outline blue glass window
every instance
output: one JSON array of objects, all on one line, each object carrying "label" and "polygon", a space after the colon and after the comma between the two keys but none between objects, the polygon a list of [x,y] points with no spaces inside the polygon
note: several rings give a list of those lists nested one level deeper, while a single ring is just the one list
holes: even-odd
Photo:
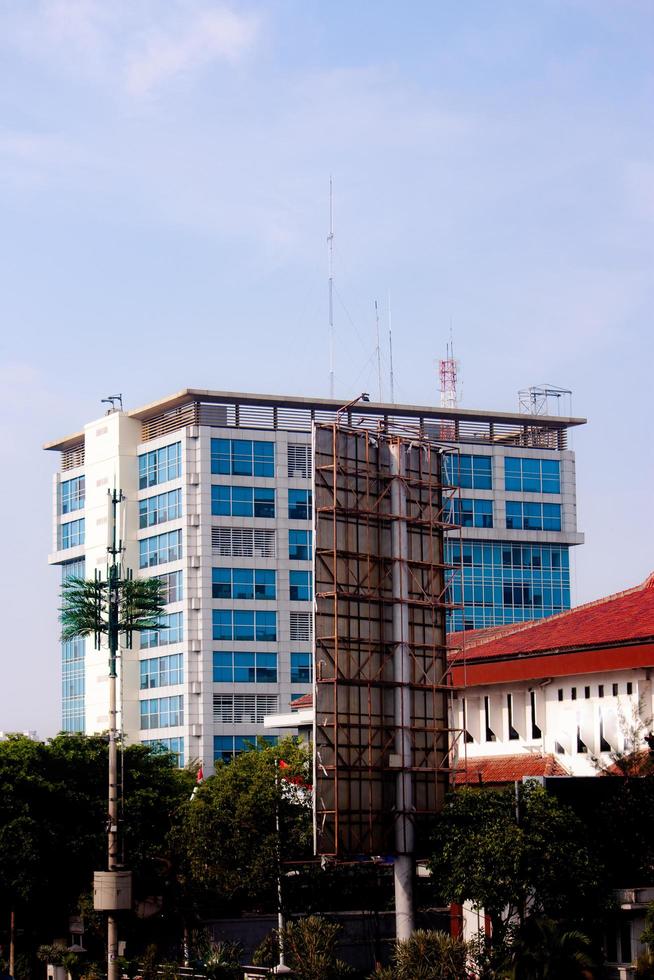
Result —
[{"label": "blue glass window", "polygon": [[243,599],[274,600],[276,596],[276,574],[274,570],[261,569],[215,568],[212,571],[212,598],[217,599]]},{"label": "blue glass window", "polygon": [[213,640],[257,641],[262,642],[274,642],[276,638],[276,612],[272,611],[233,610],[213,609],[212,614]]},{"label": "blue glass window", "polygon": [[169,686],[183,683],[183,654],[172,655],[152,658],[140,661],[140,685],[141,689]]},{"label": "blue glass window", "polygon": [[277,683],[277,653],[249,652],[235,652],[215,651],[213,655],[213,682],[218,683]]},{"label": "blue glass window", "polygon": [[184,768],[184,737],[170,737],[172,738],[152,739],[145,739],[141,740],[141,744],[150,747],[152,751],[162,753],[167,752],[176,757],[176,763],[179,768]]},{"label": "blue glass window", "polygon": [[312,532],[305,530],[289,530],[289,559],[294,560],[312,560]]},{"label": "blue glass window", "polygon": [[566,545],[495,542],[464,542],[462,546],[458,541],[446,540],[446,560],[459,569],[450,582],[449,597],[452,602],[465,605],[448,611],[448,629],[455,630],[477,628],[521,622],[553,615],[570,607],[569,549]]},{"label": "blue glass window", "polygon": [[254,487],[235,487],[223,485],[211,485],[211,512],[213,516],[253,517],[264,518],[275,518],[275,492],[272,488]]},{"label": "blue glass window", "polygon": [[144,700],[140,702],[140,726],[141,730],[180,726],[183,725],[183,696],[178,694],[173,696]]},{"label": "blue glass window", "polygon": [[138,459],[139,467],[139,489],[143,489],[173,480],[181,478],[181,442],[173,444],[139,455]]},{"label": "blue glass window", "polygon": [[309,601],[313,598],[312,577],[312,572],[308,571],[289,571],[289,596],[291,600],[304,601]]},{"label": "blue glass window", "polygon": [[313,679],[312,658],[312,653],[291,653],[291,664],[290,677],[291,683],[304,684],[311,684]]},{"label": "blue glass window", "polygon": [[144,568],[178,560],[182,557],[182,530],[177,530],[139,540],[139,567]]},{"label": "blue glass window", "polygon": [[60,548],[63,550],[83,545],[85,542],[85,518],[71,521],[65,523],[60,526]]},{"label": "blue glass window", "polygon": [[506,501],[506,525],[508,529],[556,531],[561,531],[561,508],[559,504],[536,503],[519,501]]},{"label": "blue glass window", "polygon": [[175,613],[162,615],[159,620],[160,625],[157,629],[145,630],[140,633],[140,647],[143,649],[150,648],[182,642],[183,638],[183,612],[177,612]]},{"label": "blue glass window", "polygon": [[260,441],[220,439],[211,439],[211,473],[214,474],[274,477],[274,442]]},{"label": "blue glass window", "polygon": [[492,489],[492,460],[490,456],[449,453],[443,456],[443,482],[450,486],[458,486],[465,489],[478,489],[488,490]]},{"label": "blue glass window", "polygon": [[493,528],[493,502],[490,500],[455,498],[445,502],[445,510],[446,520],[453,524],[465,527]]},{"label": "blue glass window", "polygon": [[67,732],[83,732],[85,727],[85,641],[81,636],[62,642],[62,729]]},{"label": "blue glass window", "polygon": [[[85,731],[85,639],[81,636],[62,642],[62,731],[76,733]],[[81,558],[62,564],[62,584],[71,578],[83,579],[85,575],[85,559]]]},{"label": "blue glass window", "polygon": [[289,519],[296,520],[310,520],[312,517],[312,490],[304,490],[288,489],[288,513]]},{"label": "blue glass window", "polygon": [[504,461],[505,469],[505,489],[511,491],[542,493],[560,493],[560,465],[559,460],[506,456]]},{"label": "blue glass window", "polygon": [[180,518],[182,514],[181,501],[181,489],[176,489],[171,491],[148,498],[139,501],[139,527],[144,528]]},{"label": "blue glass window", "polygon": [[255,750],[263,744],[272,745],[277,744],[277,736],[265,735],[264,736],[258,735],[240,736],[230,735],[218,735],[214,737],[214,761],[228,763],[237,755],[245,751]]},{"label": "blue glass window", "polygon": [[158,577],[163,586],[162,595],[164,604],[170,604],[183,600],[183,571],[179,570],[159,576]]},{"label": "blue glass window", "polygon": [[85,502],[85,478],[83,474],[82,476],[65,481],[60,484],[60,493],[61,513],[66,514],[84,508]]}]

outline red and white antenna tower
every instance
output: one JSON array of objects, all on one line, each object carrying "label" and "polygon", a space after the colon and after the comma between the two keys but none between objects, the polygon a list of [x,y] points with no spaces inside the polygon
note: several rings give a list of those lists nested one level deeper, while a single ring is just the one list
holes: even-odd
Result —
[{"label": "red and white antenna tower", "polygon": [[446,347],[446,358],[439,361],[440,397],[440,406],[443,408],[456,408],[458,400],[457,389],[457,383],[458,363],[455,359],[453,353],[453,342],[451,338]]}]

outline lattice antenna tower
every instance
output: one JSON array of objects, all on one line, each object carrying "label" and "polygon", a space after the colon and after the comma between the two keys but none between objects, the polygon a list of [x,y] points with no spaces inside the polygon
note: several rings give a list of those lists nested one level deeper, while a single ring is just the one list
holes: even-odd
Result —
[{"label": "lattice antenna tower", "polygon": [[561,415],[561,402],[563,401],[564,410],[568,408],[568,414],[572,415],[572,391],[552,384],[542,384],[523,389],[518,392],[520,413],[535,415]]},{"label": "lattice antenna tower", "polygon": [[446,346],[446,358],[439,360],[440,404],[441,408],[456,408],[458,403],[457,383],[458,369],[458,363],[454,357],[453,350],[453,341],[451,337]]}]

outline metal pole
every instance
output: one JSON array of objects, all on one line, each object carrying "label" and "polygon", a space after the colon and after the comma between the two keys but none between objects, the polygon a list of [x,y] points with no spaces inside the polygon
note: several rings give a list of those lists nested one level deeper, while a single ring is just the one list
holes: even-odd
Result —
[{"label": "metal pole", "polygon": [[406,602],[408,595],[408,541],[404,446],[399,440],[390,445],[391,467],[394,477],[391,487],[391,507],[393,516],[392,537],[392,574],[394,667],[395,753],[398,757],[398,770],[396,780],[396,807],[394,877],[397,942],[409,939],[414,929],[414,902],[413,897],[414,857],[413,789],[410,769],[412,754],[410,726],[411,714],[411,663],[410,659],[408,609]]},{"label": "metal pole", "polygon": [[10,912],[10,933],[9,956],[9,974],[14,978],[15,962],[15,910],[13,907]]},{"label": "metal pole", "polygon": [[333,289],[334,281],[333,258],[333,242],[334,238],[333,221],[333,181],[330,175],[329,188],[329,233],[327,238],[329,259],[328,294],[329,306],[329,342],[330,364],[329,381],[330,379],[330,399],[334,399],[334,383],[335,349],[333,308]]},{"label": "metal pole", "polygon": [[278,964],[272,971],[277,975],[283,975],[292,973],[285,963],[285,942],[284,938],[285,920],[283,902],[282,879],[281,819],[280,808],[280,789],[281,785],[279,759],[275,759],[275,773],[276,791],[275,814],[276,840],[277,886],[277,909],[278,947],[279,951]]},{"label": "metal pole", "polygon": [[[108,633],[109,659],[109,735],[108,758],[108,823],[107,827],[108,847],[108,871],[118,870],[120,860],[118,828],[119,824],[117,747],[117,681],[119,574],[117,558],[120,549],[116,541],[117,506],[122,498],[122,492],[114,490],[111,497],[112,513],[112,543],[108,550],[113,558],[109,568]],[[117,961],[118,949],[118,925],[116,915],[109,911],[107,922],[107,980],[120,980]]]}]

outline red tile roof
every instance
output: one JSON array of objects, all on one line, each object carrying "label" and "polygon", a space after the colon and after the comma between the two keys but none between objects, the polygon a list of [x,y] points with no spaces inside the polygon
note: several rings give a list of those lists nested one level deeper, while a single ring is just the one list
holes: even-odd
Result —
[{"label": "red tile roof", "polygon": [[[485,630],[469,632],[462,640],[468,659],[503,657],[514,655],[612,645],[654,639],[654,574],[642,584],[633,588],[575,608],[564,613],[541,620],[498,629],[497,633]],[[451,638],[457,652],[462,648],[457,636]]]},{"label": "red tile roof", "polygon": [[298,710],[313,708],[313,696],[311,693],[307,693],[291,701],[290,705],[293,710]]},{"label": "red tile roof", "polygon": [[455,785],[499,785],[521,780],[525,777],[546,776],[566,776],[570,774],[554,755],[515,754],[517,755],[493,756],[468,759],[466,763],[460,760],[461,770],[455,773]]}]

